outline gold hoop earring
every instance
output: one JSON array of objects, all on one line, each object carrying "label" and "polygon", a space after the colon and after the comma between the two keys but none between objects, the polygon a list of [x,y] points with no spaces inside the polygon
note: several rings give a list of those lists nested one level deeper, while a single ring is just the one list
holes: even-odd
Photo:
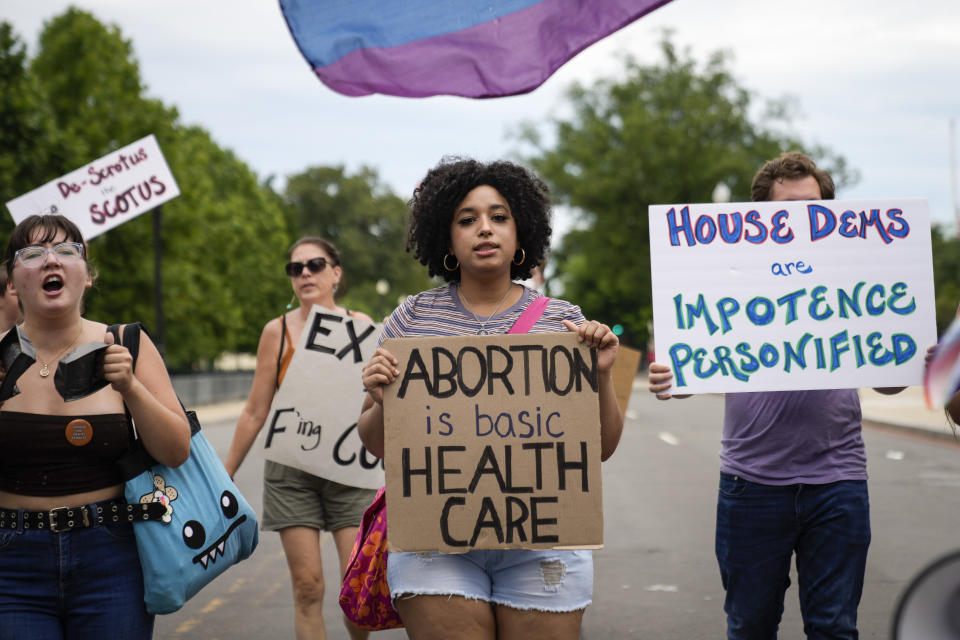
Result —
[{"label": "gold hoop earring", "polygon": [[447,264],[447,259],[453,255],[451,254],[446,254],[443,260],[443,264],[444,268],[448,271],[456,271],[460,265],[458,260],[453,256],[456,262],[455,266],[451,267]]},{"label": "gold hoop earring", "polygon": [[526,257],[525,254],[525,250],[522,248],[518,250],[521,252],[521,258],[519,262],[516,261],[516,254],[514,257],[513,261],[512,261],[514,265],[522,265],[525,261]]}]

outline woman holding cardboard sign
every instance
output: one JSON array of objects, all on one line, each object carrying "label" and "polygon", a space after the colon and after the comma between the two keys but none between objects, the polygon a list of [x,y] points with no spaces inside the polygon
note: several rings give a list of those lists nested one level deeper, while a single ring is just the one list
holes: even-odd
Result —
[{"label": "woman holding cardboard sign", "polygon": [[[507,162],[484,164],[471,160],[444,161],[428,173],[411,199],[408,246],[432,276],[440,275],[450,284],[409,297],[386,321],[382,338],[505,334],[541,294],[514,282],[528,277],[548,249],[550,234],[550,207],[546,185],[526,168]],[[583,612],[592,597],[593,570],[592,551],[541,551],[516,549],[491,551],[475,550],[462,554],[391,553],[387,564],[390,593],[410,636],[415,639],[578,638]],[[601,459],[610,457],[618,444],[624,421],[615,397],[611,371],[619,341],[606,324],[585,320],[577,306],[552,298],[528,332],[533,333],[574,331],[585,344],[598,348]],[[381,346],[363,370],[363,382],[369,393],[357,428],[369,452],[384,455],[383,387],[399,377],[401,362]]]},{"label": "woman holding cardboard sign", "polygon": [[[291,574],[295,604],[295,628],[298,639],[326,637],[322,612],[324,591],[320,538],[320,530],[330,531],[336,544],[342,572],[349,555],[363,511],[375,496],[375,491],[343,485],[277,462],[266,461],[264,469],[264,503],[262,530],[279,531]],[[367,315],[337,306],[335,298],[343,273],[339,252],[330,241],[315,237],[303,237],[289,248],[286,270],[299,306],[265,324],[259,343],[254,380],[244,409],[239,419],[225,465],[231,477],[242,463],[267,418],[276,391],[280,386],[313,306],[319,306],[372,323]],[[352,639],[362,640],[369,634],[344,620]]]},{"label": "woman holding cardboard sign", "polygon": [[[152,638],[154,617],[145,610],[143,574],[131,522],[162,517],[147,506],[127,504],[119,459],[129,451],[133,434],[132,416],[142,443],[157,462],[176,467],[189,457],[191,433],[159,352],[144,333],[136,365],[129,351],[115,342],[105,325],[82,317],[83,296],[94,280],[84,240],[77,226],[63,215],[28,216],[14,229],[5,254],[10,287],[18,296],[24,319],[3,341],[16,355],[9,373],[19,392],[4,400],[0,420],[0,638]],[[78,346],[104,342],[100,383],[68,403],[63,396],[63,373],[57,368]]]}]

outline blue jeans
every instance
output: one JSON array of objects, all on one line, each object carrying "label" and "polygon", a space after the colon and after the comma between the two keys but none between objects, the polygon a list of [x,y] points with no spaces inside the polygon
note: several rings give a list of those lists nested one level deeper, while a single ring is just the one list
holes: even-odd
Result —
[{"label": "blue jeans", "polygon": [[147,640],[152,637],[154,617],[146,612],[143,597],[143,578],[131,523],[98,525],[57,534],[46,530],[0,529],[0,640],[19,640],[24,638],[78,640],[112,638]]},{"label": "blue jeans", "polygon": [[724,607],[728,623],[727,637],[731,640],[775,640],[783,609],[784,594],[790,583],[789,573],[791,558],[795,552],[801,611],[806,637],[821,639],[857,639],[857,610],[862,592],[868,547],[870,542],[869,503],[866,481],[842,481],[823,485],[801,484],[782,486],[761,485],[727,473],[721,473],[717,511],[716,550],[722,581],[726,594]]}]

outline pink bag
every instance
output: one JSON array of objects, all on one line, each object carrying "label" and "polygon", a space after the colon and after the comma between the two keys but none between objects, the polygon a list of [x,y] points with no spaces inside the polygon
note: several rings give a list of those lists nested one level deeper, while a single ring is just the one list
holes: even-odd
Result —
[{"label": "pink bag", "polygon": [[[387,532],[385,487],[380,487],[372,503],[365,511],[341,586],[340,605],[347,618],[360,628],[373,631],[403,627],[403,622],[393,606],[387,581]],[[551,298],[541,297],[532,302],[516,321],[508,333],[527,333],[541,316]]]},{"label": "pink bag", "polygon": [[402,621],[392,605],[387,578],[387,534],[385,487],[380,487],[373,502],[365,511],[343,580],[340,595],[340,604],[347,618],[362,629],[380,630],[404,627]]}]

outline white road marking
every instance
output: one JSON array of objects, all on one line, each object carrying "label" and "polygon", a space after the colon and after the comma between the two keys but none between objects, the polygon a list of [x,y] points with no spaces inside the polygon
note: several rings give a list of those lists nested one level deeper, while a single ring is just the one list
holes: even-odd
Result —
[{"label": "white road marking", "polygon": [[674,593],[678,592],[678,587],[675,585],[669,585],[655,584],[649,586],[645,588],[646,591],[657,592],[669,592]]},{"label": "white road marking", "polygon": [[672,434],[666,431],[658,433],[658,438],[665,443],[675,447],[679,444],[679,440]]}]

